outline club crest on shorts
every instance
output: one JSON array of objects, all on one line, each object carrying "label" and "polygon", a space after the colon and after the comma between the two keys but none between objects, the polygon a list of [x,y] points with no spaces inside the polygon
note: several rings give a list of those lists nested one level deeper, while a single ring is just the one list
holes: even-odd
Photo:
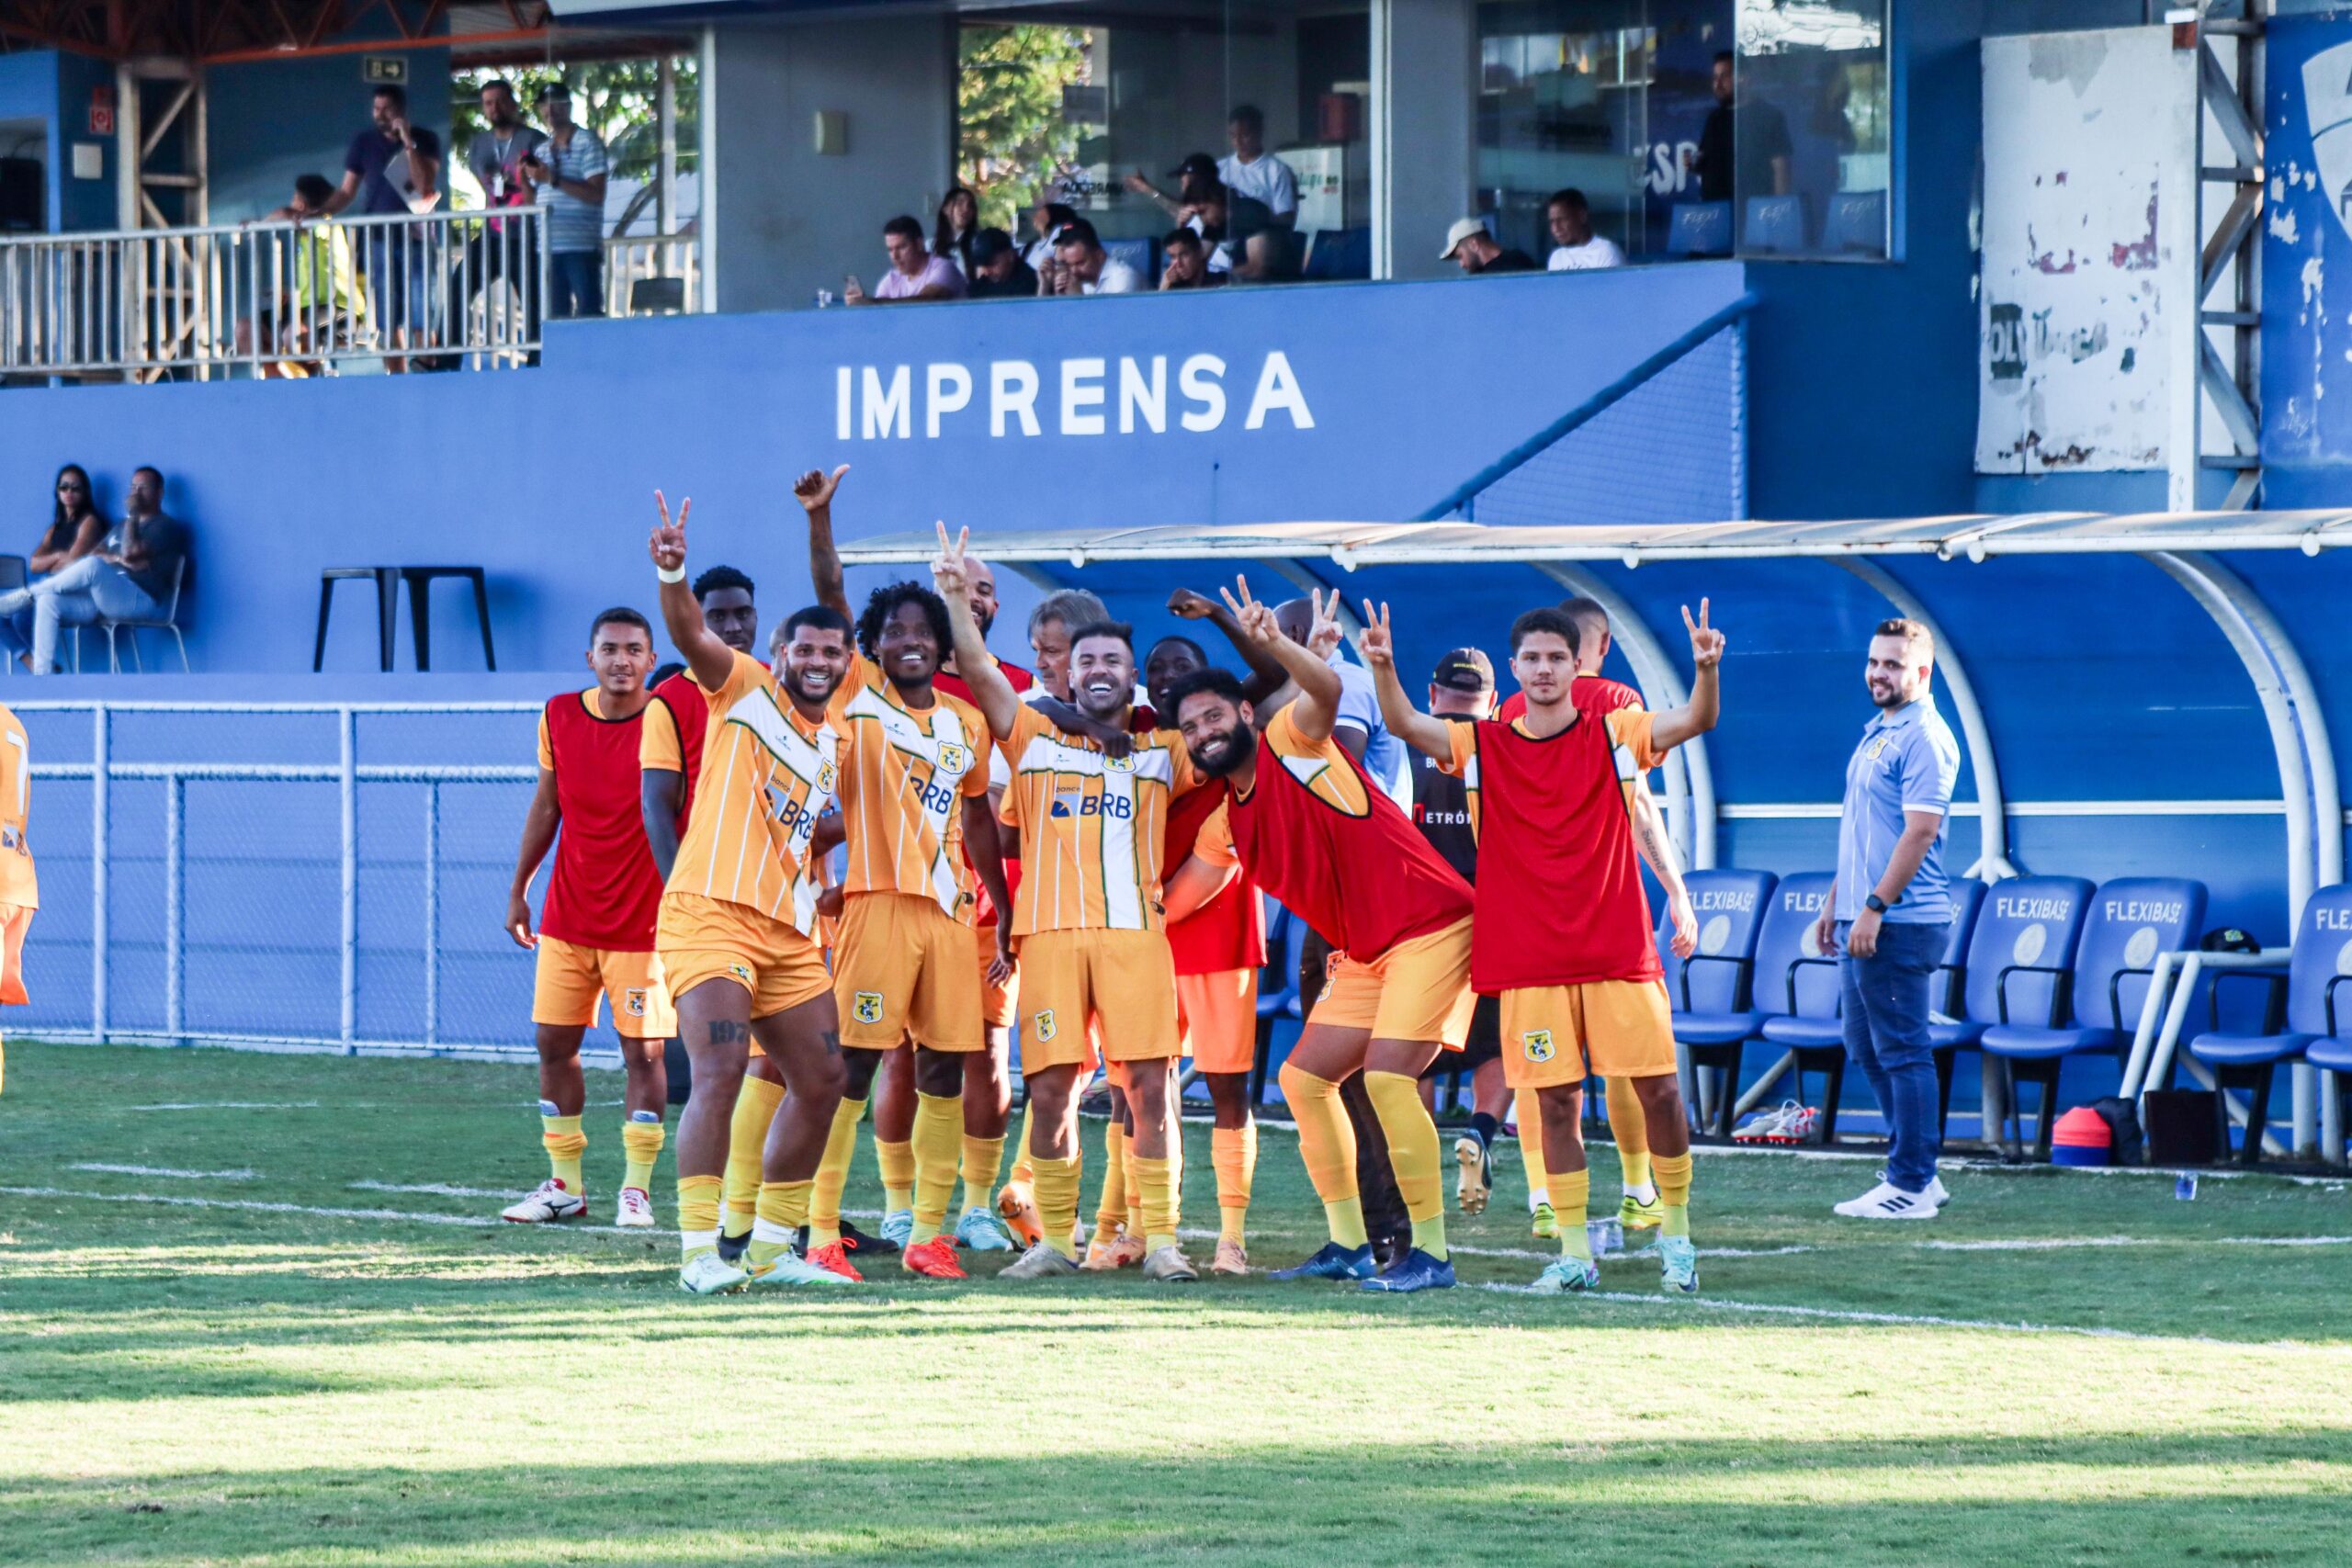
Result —
[{"label": "club crest on shorts", "polygon": [[1050,1043],[1056,1036],[1057,1032],[1054,1012],[1049,1009],[1039,1010],[1035,1016],[1035,1027],[1039,1043]]},{"label": "club crest on shorts", "polygon": [[956,742],[944,742],[939,745],[936,771],[942,773],[961,776],[967,769],[972,760],[967,747]]},{"label": "club crest on shorts", "polygon": [[741,980],[748,987],[753,987],[755,983],[754,974],[749,965],[739,963],[729,964],[729,973]]},{"label": "club crest on shorts", "polygon": [[880,1022],[883,1016],[883,998],[880,992],[860,990],[854,993],[852,1010],[853,1018],[860,1023],[874,1024]]},{"label": "club crest on shorts", "polygon": [[1546,1063],[1554,1058],[1555,1053],[1553,1033],[1548,1028],[1526,1032],[1522,1037],[1523,1055],[1532,1063]]},{"label": "club crest on shorts", "polygon": [[623,1010],[628,1016],[634,1018],[644,1018],[647,1009],[647,989],[642,987],[628,988],[624,991]]}]

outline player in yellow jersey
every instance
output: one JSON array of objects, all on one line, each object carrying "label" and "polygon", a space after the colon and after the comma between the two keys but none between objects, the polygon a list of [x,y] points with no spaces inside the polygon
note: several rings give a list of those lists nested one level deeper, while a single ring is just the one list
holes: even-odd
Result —
[{"label": "player in yellow jersey", "polygon": [[[1142,1184],[1147,1278],[1184,1282],[1198,1277],[1178,1244],[1172,1149],[1174,1132],[1173,1067],[1180,1050],[1172,962],[1163,927],[1160,874],[1168,799],[1197,784],[1175,731],[1162,728],[1127,737],[1126,755],[1114,758],[1091,737],[1066,734],[990,667],[967,598],[964,537],[951,541],[943,523],[933,579],[950,611],[958,663],[1012,772],[1006,805],[1020,827],[1023,874],[1012,920],[1023,964],[1019,1010],[1023,1075],[1034,1108],[1031,1161],[1043,1237],[1001,1276],[1028,1280],[1073,1273],[1080,1166],[1073,1089],[1086,1054],[1087,1025],[1099,1022],[1103,1057],[1124,1065],[1134,1132],[1129,1179]],[[1136,670],[1127,628],[1100,622],[1072,629],[1071,693],[1083,717],[1123,736],[1128,729]]]},{"label": "player in yellow jersey", "polygon": [[[28,928],[39,903],[37,879],[28,835],[30,772],[28,739],[23,725],[8,708],[0,705],[0,1003],[23,1006],[29,1001],[23,981],[23,948]],[[5,1043],[0,1042],[0,1087],[5,1087]]]},{"label": "player in yellow jersey", "polygon": [[[815,931],[819,884],[809,870],[813,829],[838,784],[838,738],[825,713],[852,660],[848,630],[836,613],[817,605],[788,617],[786,649],[775,673],[710,633],[685,581],[687,502],[673,523],[658,491],[662,520],[650,540],[667,631],[707,699],[710,716],[695,807],[662,897],[656,939],[696,1084],[677,1128],[683,1289],[702,1295],[753,1284],[850,1284],[848,1278],[798,1258],[792,1240],[807,1218],[817,1168],[845,1083],[831,981]],[[785,1077],[788,1094],[769,1129],[747,1269],[718,1257],[718,1205],[733,1112],[753,1039]]]},{"label": "player in yellow jersey", "polygon": [[[859,649],[828,714],[842,740],[839,796],[845,828],[846,874],[835,983],[848,1084],[829,1140],[811,1221],[811,1256],[839,1244],[839,1204],[868,1086],[886,1052],[912,1041],[917,1100],[912,1142],[915,1184],[901,1266],[926,1278],[963,1279],[955,1247],[1005,1251],[1012,1247],[992,1207],[1006,1125],[1005,1063],[990,1048],[982,1006],[977,908],[982,889],[1000,909],[1008,898],[989,793],[988,726],[973,705],[934,688],[933,679],[950,645],[949,610],[929,589],[904,581],[876,589],[856,623]],[[811,577],[820,603],[846,616],[849,604],[831,530],[831,505],[846,465],[829,475],[810,470],[794,487],[808,516]],[[1012,973],[1009,942],[1000,922],[986,978],[1001,985]],[[954,1235],[942,1235],[960,1168],[965,1207]]]}]

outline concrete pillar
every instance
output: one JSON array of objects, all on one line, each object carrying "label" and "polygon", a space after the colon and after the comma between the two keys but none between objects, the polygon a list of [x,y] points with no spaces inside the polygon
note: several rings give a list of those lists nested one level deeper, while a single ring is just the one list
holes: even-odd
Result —
[{"label": "concrete pillar", "polygon": [[1370,117],[1374,276],[1385,278],[1422,278],[1452,276],[1458,269],[1438,258],[1448,226],[1476,209],[1477,25],[1476,0],[1372,0],[1372,100]]},{"label": "concrete pillar", "polygon": [[[725,151],[724,197],[709,227],[718,258],[717,305],[724,312],[808,307],[820,288],[841,292],[844,273],[854,272],[870,291],[886,265],[881,225],[899,212],[913,214],[927,229],[953,173],[956,20],[952,15],[863,21],[831,14],[814,24],[715,28],[707,47],[712,66],[704,120]],[[823,112],[843,116],[845,134],[839,152],[818,152],[817,122]]]}]

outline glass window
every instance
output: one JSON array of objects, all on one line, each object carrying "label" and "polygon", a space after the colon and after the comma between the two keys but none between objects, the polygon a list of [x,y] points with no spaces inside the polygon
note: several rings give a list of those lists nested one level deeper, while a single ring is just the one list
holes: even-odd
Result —
[{"label": "glass window", "polygon": [[1738,0],[1735,135],[1740,247],[1744,254],[1885,256],[1888,253],[1890,167],[1889,86],[1885,49],[1886,0]]},{"label": "glass window", "polygon": [[1136,266],[1148,287],[1163,279],[1170,231],[1188,228],[1202,237],[1200,271],[1206,285],[1369,276],[1369,10],[1365,7],[1229,3],[1216,6],[1114,6],[1090,10],[1086,24],[965,13],[958,101],[959,178],[977,194],[980,227],[1005,229],[1051,283],[1051,248],[1043,243],[1048,204],[1060,204],[1089,222],[1112,254]]},{"label": "glass window", "polygon": [[[1542,263],[1556,252],[1566,252],[1557,264],[1609,265],[1646,251],[1645,164],[1648,143],[1648,96],[1657,38],[1640,0],[1509,0],[1480,6],[1480,73],[1476,168],[1481,207],[1499,243]],[[1559,225],[1554,226],[1555,197],[1562,197]]]}]

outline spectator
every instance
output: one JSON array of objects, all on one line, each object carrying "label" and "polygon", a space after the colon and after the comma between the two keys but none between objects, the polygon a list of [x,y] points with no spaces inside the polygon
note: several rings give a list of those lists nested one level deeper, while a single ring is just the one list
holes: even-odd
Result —
[{"label": "spectator", "polygon": [[1569,186],[1555,193],[1547,203],[1547,223],[1555,246],[1547,259],[1547,270],[1554,272],[1599,269],[1622,266],[1626,263],[1623,251],[1613,241],[1594,233],[1588,199],[1581,190]]},{"label": "spectator", "polygon": [[947,258],[968,280],[972,272],[972,250],[978,232],[978,206],[976,194],[969,189],[959,186],[950,189],[936,210],[931,250],[933,255]]},{"label": "spectator", "polygon": [[[267,215],[267,220],[315,224],[291,237],[290,289],[262,305],[261,347],[266,355],[283,349],[290,357],[267,359],[259,369],[263,378],[303,378],[323,373],[323,362],[300,356],[322,354],[335,343],[347,341],[350,327],[363,318],[364,310],[347,232],[323,218],[334,187],[319,173],[298,175],[291,200]],[[253,351],[254,319],[248,314],[238,321],[236,348],[241,355]]]},{"label": "spectator", "polygon": [[1216,165],[1223,184],[1238,194],[1262,202],[1270,211],[1272,224],[1286,231],[1295,228],[1297,218],[1297,183],[1295,170],[1265,150],[1263,113],[1252,104],[1237,105],[1228,117],[1227,130],[1233,152]]},{"label": "spectator", "polygon": [[1170,231],[1162,242],[1165,257],[1159,289],[1166,290],[1218,287],[1227,282],[1227,275],[1209,270],[1208,254],[1201,236],[1190,228],[1181,227]]},{"label": "spectator", "polygon": [[1464,274],[1469,276],[1536,271],[1537,264],[1523,251],[1500,246],[1478,218],[1471,217],[1457,220],[1449,230],[1446,245],[1439,259],[1455,261]]},{"label": "spectator", "polygon": [[551,319],[603,315],[603,218],[607,179],[607,152],[595,132],[571,119],[570,89],[560,80],[542,85],[536,103],[550,130],[543,144],[522,161],[522,171],[548,205],[549,264],[545,313]]},{"label": "spectator", "polygon": [[[1735,57],[1728,50],[1714,55],[1711,84],[1716,105],[1705,118],[1697,148],[1685,153],[1686,165],[1699,175],[1702,201],[1728,201],[1739,197],[1786,194],[1791,188],[1792,144],[1784,116],[1771,105],[1760,102],[1736,107]],[[1736,123],[1742,113],[1747,120],[1743,132]]]},{"label": "spectator", "polygon": [[1025,626],[1035,667],[1036,685],[1031,691],[1066,702],[1070,701],[1069,664],[1072,649],[1070,633],[1073,629],[1108,620],[1108,610],[1098,596],[1083,589],[1064,589],[1046,595],[1032,611]]},{"label": "spectator", "polygon": [[52,673],[60,626],[156,615],[170,593],[187,549],[186,526],[161,512],[164,480],[159,469],[143,466],[133,473],[124,522],[96,548],[75,558],[40,583],[0,594],[0,638],[28,657],[34,673]]},{"label": "spectator", "polygon": [[[323,216],[338,215],[356,202],[362,217],[395,216],[430,211],[440,200],[441,146],[430,130],[409,124],[404,87],[387,84],[373,90],[370,125],[355,135],[347,150],[344,179],[324,203]],[[367,230],[361,265],[369,300],[368,314],[384,335],[386,348],[407,345],[413,321],[419,336],[431,336],[433,320],[425,244],[401,224],[386,224]],[[409,368],[403,355],[387,355],[386,371],[400,374]]]},{"label": "spectator", "polygon": [[1065,295],[1121,294],[1140,291],[1144,286],[1142,276],[1132,265],[1110,256],[1101,244],[1093,226],[1085,219],[1074,219],[1055,231],[1055,267],[1047,281],[1050,292]]},{"label": "spectator", "polygon": [[967,291],[970,298],[1031,298],[1040,293],[1039,275],[1025,262],[1004,230],[991,227],[980,230],[974,237],[970,247],[970,274]]},{"label": "spectator", "polygon": [[889,220],[884,227],[884,239],[890,265],[869,296],[854,275],[846,278],[843,301],[852,305],[961,299],[967,292],[964,275],[947,259],[926,253],[922,227],[914,217],[902,215]]},{"label": "spectator", "polygon": [[494,208],[530,205],[532,189],[521,168],[525,160],[538,151],[548,140],[545,134],[524,121],[512,85],[502,77],[482,85],[479,107],[487,130],[473,139],[468,156],[469,167],[481,189],[486,207]]},{"label": "spectator", "polygon": [[66,463],[56,474],[52,521],[27,561],[28,570],[37,574],[51,573],[96,549],[105,532],[105,525],[93,502],[92,487],[86,470],[77,464]]},{"label": "spectator", "polygon": [[1042,276],[1048,271],[1053,254],[1053,236],[1061,226],[1074,220],[1078,214],[1063,202],[1041,202],[1031,210],[1030,218],[1035,237],[1023,252],[1023,262]]}]

